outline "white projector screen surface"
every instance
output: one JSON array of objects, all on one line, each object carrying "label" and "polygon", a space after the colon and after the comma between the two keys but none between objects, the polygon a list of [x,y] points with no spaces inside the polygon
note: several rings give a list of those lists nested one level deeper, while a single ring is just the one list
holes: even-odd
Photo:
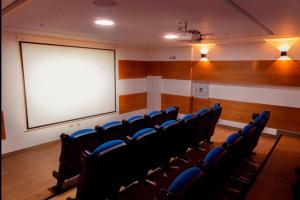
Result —
[{"label": "white projector screen surface", "polygon": [[22,60],[27,117],[27,128],[34,128],[57,123],[108,113],[116,111],[115,67],[115,50],[97,49],[78,47],[65,46],[20,42],[22,56]]}]

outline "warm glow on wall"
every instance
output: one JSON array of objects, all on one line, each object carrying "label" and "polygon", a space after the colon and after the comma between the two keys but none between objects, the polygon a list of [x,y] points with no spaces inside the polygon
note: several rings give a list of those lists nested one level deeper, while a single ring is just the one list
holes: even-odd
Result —
[{"label": "warm glow on wall", "polygon": [[208,58],[206,56],[209,51],[210,51],[213,46],[215,46],[215,44],[211,44],[211,43],[209,44],[200,44],[194,45],[199,49],[200,55],[201,53],[201,57],[200,61],[208,61]]},{"label": "warm glow on wall", "polygon": [[287,55],[287,51],[299,40],[298,36],[297,38],[289,38],[271,39],[266,39],[265,41],[275,48],[279,50],[281,52],[280,56],[278,60],[291,60]]}]

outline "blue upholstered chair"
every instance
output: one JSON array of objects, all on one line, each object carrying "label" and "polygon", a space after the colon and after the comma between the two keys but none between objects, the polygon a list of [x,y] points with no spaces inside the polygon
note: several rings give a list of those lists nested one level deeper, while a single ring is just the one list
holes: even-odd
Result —
[{"label": "blue upholstered chair", "polygon": [[199,122],[197,115],[187,114],[180,119],[180,120],[183,124],[183,125],[182,143],[185,143],[185,149],[186,151],[188,147],[195,147],[195,139],[197,136],[197,132],[198,120]]},{"label": "blue upholstered chair", "polygon": [[221,187],[230,175],[231,171],[230,166],[231,168],[231,163],[229,163],[230,159],[228,151],[223,147],[221,146],[217,146],[219,147],[215,147],[209,151],[200,165],[203,170],[206,174],[208,179],[208,183],[210,192],[208,192],[212,194]]},{"label": "blue upholstered chair", "polygon": [[131,138],[129,144],[131,151],[131,156],[132,175],[131,177],[133,181],[135,180],[144,181],[146,180],[146,176],[149,170],[157,168],[162,164],[162,160],[160,159],[161,149],[161,134],[152,128],[145,128],[135,133]]},{"label": "blue upholstered chair", "polygon": [[149,128],[153,128],[157,125],[161,125],[165,120],[164,119],[164,114],[160,111],[153,111],[148,113],[143,116],[147,119],[149,124],[148,125]]},{"label": "blue upholstered chair", "polygon": [[148,121],[144,116],[136,115],[131,117],[127,120],[125,120],[121,121],[126,125],[128,130],[129,136],[131,136],[138,131],[148,127]]},{"label": "blue upholstered chair", "polygon": [[112,121],[100,126],[96,126],[95,128],[98,133],[103,137],[103,141],[107,141],[117,139],[124,139],[129,135],[128,128],[125,124],[119,121]]},{"label": "blue upholstered chair", "polygon": [[257,145],[260,137],[269,120],[270,116],[270,111],[264,111],[259,114],[253,114],[253,119],[251,123],[252,124],[257,127],[257,131],[256,132],[252,143],[250,148],[251,148],[253,152],[254,149]]},{"label": "blue upholstered chair", "polygon": [[177,121],[178,120],[170,120],[163,123],[159,126],[156,126],[156,130],[161,131],[162,138],[161,136],[162,147],[162,151],[160,155],[159,155],[162,159],[165,166],[168,166],[169,161],[171,157],[180,156],[184,150],[185,149],[185,145],[182,141],[183,134],[182,127],[183,129],[182,123]]},{"label": "blue upholstered chair", "polygon": [[165,121],[170,120],[177,120],[179,109],[179,108],[180,107],[172,106],[167,108],[163,110],[162,111],[163,115],[164,113],[164,119]]},{"label": "blue upholstered chair", "polygon": [[124,181],[127,179],[128,161],[128,145],[124,141],[120,140],[111,140],[99,146],[92,152],[86,151],[82,154],[83,167],[78,180],[76,199],[78,200],[95,199],[99,200],[112,199],[117,199],[120,187],[124,185]]},{"label": "blue upholstered chair", "polygon": [[206,179],[205,174],[200,168],[196,167],[190,167],[179,174],[173,181],[170,185],[167,190],[163,189],[161,189],[157,199],[160,200],[188,200],[203,199],[207,199],[206,196]]},{"label": "blue upholstered chair", "polygon": [[218,103],[216,104],[214,104],[211,108],[211,115],[209,128],[206,137],[205,135],[205,140],[208,142],[210,142],[210,140],[214,133],[216,125],[220,117],[222,112],[222,108],[220,104]]},{"label": "blue upholstered chair", "polygon": [[233,168],[235,168],[235,166],[238,166],[241,161],[243,154],[243,149],[245,145],[245,140],[241,133],[241,131],[234,133],[227,137],[227,138],[223,144],[223,147],[229,152],[230,162]]},{"label": "blue upholstered chair", "polygon": [[252,151],[253,144],[256,138],[257,131],[259,130],[259,127],[254,125],[250,123],[251,124],[249,124],[245,126],[241,129],[241,133],[244,138],[245,142],[244,143],[243,153],[244,151],[245,156],[249,155]]},{"label": "blue upholstered chair", "polygon": [[80,158],[81,153],[85,150],[89,150],[90,151],[94,150],[97,146],[103,142],[99,134],[98,135],[94,129],[83,129],[75,132],[69,135],[65,134],[61,134],[60,139],[61,137],[61,149],[59,163],[59,171],[53,171],[53,176],[57,179],[57,183],[54,189],[57,192],[61,192],[63,184],[66,180],[72,178],[80,173],[82,164]]},{"label": "blue upholstered chair", "polygon": [[203,108],[205,109],[201,109],[194,113],[194,115],[196,115],[198,119],[198,123],[194,140],[194,145],[193,143],[194,148],[198,148],[200,142],[207,138],[211,138],[209,136],[210,127],[211,123],[211,117],[212,113],[211,110],[207,109]]}]

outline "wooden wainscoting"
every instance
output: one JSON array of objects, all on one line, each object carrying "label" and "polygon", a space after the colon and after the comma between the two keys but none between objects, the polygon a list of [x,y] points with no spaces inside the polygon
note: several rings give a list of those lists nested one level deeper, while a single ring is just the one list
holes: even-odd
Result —
[{"label": "wooden wainscoting", "polygon": [[240,122],[247,123],[251,121],[252,113],[256,112],[258,113],[264,110],[268,110],[272,112],[271,113],[270,119],[267,126],[271,128],[280,129],[295,132],[300,132],[300,108],[281,106],[262,104],[237,101],[210,98],[206,102],[201,99],[195,99],[194,97],[193,101],[194,111],[202,107],[209,107],[216,103],[221,103],[223,110],[221,117],[221,119]]},{"label": "wooden wainscoting", "polygon": [[178,106],[179,108],[179,113],[183,114],[190,113],[191,113],[192,109],[192,97],[188,96],[183,96],[167,94],[162,93],[161,96],[161,109],[164,109],[170,106]]},{"label": "wooden wainscoting", "polygon": [[161,62],[159,61],[147,61],[147,76],[161,76]]},{"label": "wooden wainscoting", "polygon": [[261,60],[259,61],[224,61],[192,62],[192,79],[195,80],[220,83],[239,84],[264,85],[293,86],[300,87],[300,61],[288,60],[285,61],[281,60],[271,61]]},{"label": "wooden wainscoting", "polygon": [[186,80],[190,80],[191,78],[191,61],[162,61],[161,64],[161,75],[163,79],[171,79]]},{"label": "wooden wainscoting", "polygon": [[119,60],[118,64],[119,70],[119,79],[133,79],[142,78],[146,78],[147,74],[147,62],[145,61],[139,61],[123,60]]},{"label": "wooden wainscoting", "polygon": [[129,112],[133,111],[147,108],[147,92],[143,92],[145,93],[140,93],[124,95],[120,95],[119,98],[119,112],[120,114]]}]

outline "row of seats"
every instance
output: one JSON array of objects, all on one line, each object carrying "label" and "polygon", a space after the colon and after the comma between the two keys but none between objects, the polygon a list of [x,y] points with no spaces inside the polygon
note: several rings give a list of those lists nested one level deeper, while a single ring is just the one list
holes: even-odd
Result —
[{"label": "row of seats", "polygon": [[130,136],[139,130],[149,127],[153,127],[162,123],[167,120],[176,119],[178,115],[179,109],[178,107],[169,107],[163,110],[150,112],[144,115],[145,116],[138,115],[131,117],[127,120],[125,119],[121,121],[112,121],[105,124],[101,126],[96,126],[95,129],[85,129],[79,130],[69,135],[64,133],[60,135],[61,141],[61,149],[59,161],[60,162],[58,171],[53,171],[53,176],[57,179],[57,183],[54,189],[56,192],[60,192],[62,190],[63,184],[65,181],[79,174],[81,170],[81,162],[80,157],[81,153],[85,150],[92,151],[97,147],[107,141],[115,139],[124,139],[128,136]]},{"label": "row of seats", "polygon": [[206,199],[214,199],[216,194],[223,184],[233,175],[235,170],[242,162],[251,153],[258,143],[259,138],[269,119],[270,115],[270,111],[266,111],[253,115],[253,120],[241,130],[229,136],[223,144],[210,150],[204,159],[196,166],[187,169],[175,178],[171,184],[167,189],[161,189],[161,190],[158,196],[158,200],[183,200]]},{"label": "row of seats", "polygon": [[[178,107],[169,107],[163,110],[150,112],[142,116],[137,115],[129,118],[128,120],[109,122],[101,126],[96,126],[95,129],[84,129],[77,131],[70,135],[64,134],[61,135],[61,148],[59,170],[53,172],[53,176],[57,179],[57,183],[54,187],[56,192],[60,192],[65,181],[79,174],[81,170],[82,163],[80,159],[81,153],[85,150],[92,152],[100,145],[108,141],[117,139],[126,140],[128,136],[132,136],[136,132],[145,128],[153,128],[169,120],[176,120],[178,115],[179,109]],[[182,138],[185,147],[180,150],[184,153],[181,153],[183,158],[187,146],[197,148],[199,143],[204,140],[209,141],[214,132],[214,128],[222,111],[222,107],[218,104],[214,104],[210,109],[202,109],[195,113],[187,115],[182,119],[183,123],[186,127],[185,129],[189,137]]]},{"label": "row of seats", "polygon": [[204,139],[207,134],[205,131],[210,130],[208,126],[212,120],[206,116],[212,117],[220,112],[213,112],[218,111],[222,108],[219,104],[215,104],[212,109],[203,109],[193,114],[186,115],[181,119],[176,120],[172,119],[164,122],[160,125],[155,125],[154,128],[145,128],[138,131],[130,137],[127,137],[126,140],[111,140],[99,146],[93,151],[86,150],[82,155],[83,166],[79,178],[77,189],[76,199],[117,199],[120,187],[128,185],[135,181],[145,182],[149,170],[153,170],[157,168],[165,169],[168,168],[171,158],[177,157],[186,158],[186,152],[189,147],[199,147],[195,143]]}]

